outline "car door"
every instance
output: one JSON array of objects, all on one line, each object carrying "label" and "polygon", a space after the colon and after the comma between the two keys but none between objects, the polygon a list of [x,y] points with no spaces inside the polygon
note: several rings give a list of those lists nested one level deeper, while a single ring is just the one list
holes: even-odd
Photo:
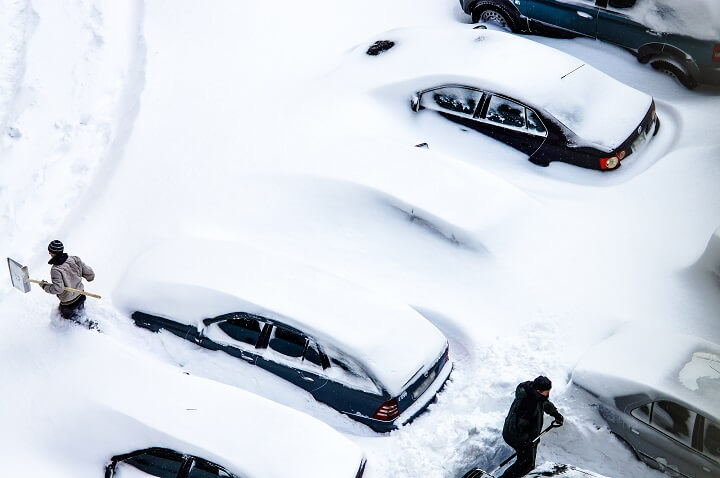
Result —
[{"label": "car door", "polygon": [[271,328],[267,342],[267,347],[260,352],[257,359],[257,365],[283,378],[312,393],[323,387],[327,382],[327,378],[323,372],[321,355],[316,343],[300,331],[282,324],[274,323]]},{"label": "car door", "polygon": [[662,33],[645,26],[632,19],[628,14],[635,6],[635,0],[598,0],[597,34],[597,38],[636,51],[644,44],[656,42],[663,42]]},{"label": "car door", "polygon": [[473,124],[473,128],[530,155],[537,151],[544,142],[548,134],[547,129],[542,121],[535,111],[518,102],[496,94],[491,94]]},{"label": "car door", "polygon": [[528,11],[528,17],[548,25],[558,27],[576,33],[590,37],[595,37],[597,26],[597,10],[595,7],[595,0],[533,0],[529,2]]},{"label": "car door", "polygon": [[262,317],[242,312],[229,314],[213,319],[204,320],[205,327],[200,339],[200,344],[208,349],[221,350],[250,364],[255,364],[258,356],[257,347],[262,341],[263,333],[268,333],[270,326]]},{"label": "car door", "polygon": [[484,93],[478,89],[459,85],[446,85],[421,92],[419,100],[419,105],[424,108],[438,112],[444,117],[454,122],[467,126],[472,127],[474,122],[474,117],[478,108],[481,104]]},{"label": "car door", "polygon": [[696,412],[692,411],[681,405],[667,400],[660,400],[633,410],[632,415],[648,426],[640,424],[629,429],[628,439],[638,452],[651,459],[663,470],[673,475],[695,478],[698,467],[698,457],[693,445],[699,437],[698,426],[700,421]]}]

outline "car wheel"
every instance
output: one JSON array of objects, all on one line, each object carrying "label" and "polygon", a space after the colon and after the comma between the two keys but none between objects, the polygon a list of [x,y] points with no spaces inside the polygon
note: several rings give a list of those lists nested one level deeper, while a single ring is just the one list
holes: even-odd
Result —
[{"label": "car wheel", "polygon": [[651,60],[650,63],[653,68],[673,78],[684,86],[689,89],[693,89],[698,86],[698,82],[688,73],[678,66],[666,60]]},{"label": "car wheel", "polygon": [[512,17],[504,11],[498,8],[492,7],[480,7],[479,11],[474,13],[473,17],[478,19],[477,21],[496,25],[502,28],[512,32],[516,31],[515,23]]}]

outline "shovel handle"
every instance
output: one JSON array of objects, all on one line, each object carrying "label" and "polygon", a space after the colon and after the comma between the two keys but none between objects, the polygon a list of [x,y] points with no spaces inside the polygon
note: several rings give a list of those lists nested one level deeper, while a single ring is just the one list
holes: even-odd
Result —
[{"label": "shovel handle", "polygon": [[[68,287],[64,287],[63,290],[68,291],[74,292],[82,295],[89,296],[94,298],[101,299],[100,295],[89,292],[82,290],[77,289]],[[33,279],[27,279],[28,281],[33,283],[40,284],[42,281],[37,280]]]}]

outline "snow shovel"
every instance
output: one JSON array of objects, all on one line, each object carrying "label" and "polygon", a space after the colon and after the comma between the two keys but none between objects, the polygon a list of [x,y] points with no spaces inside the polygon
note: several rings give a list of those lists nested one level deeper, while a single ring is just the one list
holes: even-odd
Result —
[{"label": "snow shovel", "polygon": [[[517,452],[514,453],[489,473],[479,468],[476,468],[469,471],[462,478],[495,478],[494,473],[495,473],[502,468],[517,456]],[[547,427],[533,440],[530,445],[532,445],[539,441],[540,437],[550,430],[562,426],[560,423],[555,420]]]},{"label": "snow shovel", "polygon": [[[25,293],[29,292],[31,289],[30,283],[40,284],[42,281],[29,278],[29,274],[27,266],[24,266],[10,258],[7,258],[12,283],[15,288]],[[64,290],[69,291],[99,299],[102,297],[96,294],[81,290],[68,287],[64,287]]]}]

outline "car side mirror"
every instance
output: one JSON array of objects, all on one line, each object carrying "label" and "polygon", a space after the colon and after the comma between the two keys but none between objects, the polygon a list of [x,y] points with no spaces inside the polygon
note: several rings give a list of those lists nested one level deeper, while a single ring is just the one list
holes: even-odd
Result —
[{"label": "car side mirror", "polygon": [[418,112],[420,109],[420,101],[421,95],[420,95],[416,93],[412,96],[411,101],[411,108],[413,112]]}]

